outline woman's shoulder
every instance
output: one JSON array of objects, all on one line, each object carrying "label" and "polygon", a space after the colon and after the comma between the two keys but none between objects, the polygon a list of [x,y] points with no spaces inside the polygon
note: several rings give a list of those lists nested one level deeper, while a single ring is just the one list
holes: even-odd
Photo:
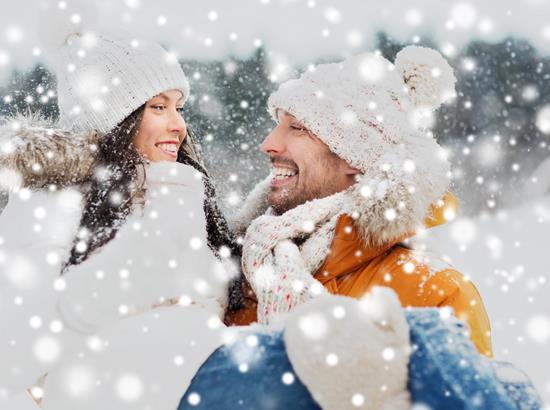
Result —
[{"label": "woman's shoulder", "polygon": [[19,188],[11,191],[7,202],[0,216],[0,229],[3,245],[12,247],[31,246],[35,247],[42,243],[53,249],[68,246],[76,231],[82,210],[82,194],[78,189],[68,188],[52,191],[46,189],[38,190],[33,190],[26,188]]}]

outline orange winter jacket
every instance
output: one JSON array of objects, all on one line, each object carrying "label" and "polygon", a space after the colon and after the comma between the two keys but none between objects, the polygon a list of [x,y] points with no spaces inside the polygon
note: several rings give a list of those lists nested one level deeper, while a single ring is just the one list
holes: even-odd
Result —
[{"label": "orange winter jacket", "polygon": [[[314,277],[321,282],[330,293],[358,298],[362,297],[375,286],[384,286],[392,288],[397,294],[403,307],[452,307],[457,317],[463,320],[469,325],[471,338],[480,353],[492,357],[490,324],[481,298],[473,283],[440,259],[408,248],[398,241],[377,248],[365,246],[360,238],[358,229],[354,229],[354,220],[349,216],[343,214],[338,220],[329,255]],[[236,325],[245,325],[256,321],[256,300],[248,285],[244,283],[246,299],[244,308],[235,312],[227,312],[226,323]],[[425,225],[430,226],[442,223],[442,216],[435,211]],[[454,200],[452,196],[446,200]]]}]

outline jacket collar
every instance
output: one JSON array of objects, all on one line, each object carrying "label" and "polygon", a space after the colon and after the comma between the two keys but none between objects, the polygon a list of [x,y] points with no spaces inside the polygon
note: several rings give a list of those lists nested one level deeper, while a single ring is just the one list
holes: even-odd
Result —
[{"label": "jacket collar", "polygon": [[338,220],[335,231],[335,235],[331,247],[331,252],[314,276],[324,285],[328,282],[354,272],[379,256],[387,252],[396,244],[410,235],[405,234],[401,237],[380,245],[367,245],[362,239],[362,235],[353,218],[348,215],[342,215]]}]

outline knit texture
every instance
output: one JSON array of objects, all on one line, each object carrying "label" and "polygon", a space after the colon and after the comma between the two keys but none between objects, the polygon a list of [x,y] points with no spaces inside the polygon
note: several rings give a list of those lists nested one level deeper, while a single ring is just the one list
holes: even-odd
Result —
[{"label": "knit texture", "polygon": [[76,131],[88,131],[95,130],[104,134],[111,130],[130,114],[151,98],[164,91],[174,89],[181,91],[185,100],[189,94],[189,85],[186,77],[176,58],[164,50],[160,45],[143,41],[117,40],[91,34],[83,35],[75,33],[68,35],[63,45],[57,49],[56,73],[58,84],[58,102],[60,114],[60,127]]},{"label": "knit texture", "polygon": [[[413,119],[416,110],[433,110],[454,94],[455,77],[450,66],[435,50],[411,46],[398,53],[395,66],[378,54],[365,54],[352,57],[340,63],[322,64],[305,73],[299,78],[285,82],[268,99],[268,108],[273,118],[277,121],[277,110],[281,109],[293,115],[328,146],[330,150],[361,171],[366,172],[383,157],[400,146],[411,146],[426,138],[425,133],[418,130]],[[431,144],[437,144],[430,138]]]},{"label": "knit texture", "polygon": [[[289,312],[298,305],[316,296],[327,293],[322,284],[312,277],[311,272],[316,270],[326,257],[333,236],[337,217],[341,214],[344,201],[344,194],[337,194],[330,197],[310,202],[293,209],[281,216],[274,216],[270,212],[254,220],[248,229],[244,238],[242,263],[243,271],[254,291],[258,300],[258,323],[270,324],[275,316]],[[291,240],[306,239],[304,244],[299,247]]]}]

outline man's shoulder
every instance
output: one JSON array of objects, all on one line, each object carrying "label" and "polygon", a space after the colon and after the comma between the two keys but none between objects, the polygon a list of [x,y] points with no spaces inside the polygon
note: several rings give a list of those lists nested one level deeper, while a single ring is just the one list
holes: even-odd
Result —
[{"label": "man's shoulder", "polygon": [[468,281],[466,277],[455,269],[451,264],[442,257],[434,253],[416,250],[399,244],[391,248],[382,258],[378,266],[380,284],[392,287],[400,294],[404,305],[419,306],[419,305],[434,306],[438,305],[464,287]]}]

